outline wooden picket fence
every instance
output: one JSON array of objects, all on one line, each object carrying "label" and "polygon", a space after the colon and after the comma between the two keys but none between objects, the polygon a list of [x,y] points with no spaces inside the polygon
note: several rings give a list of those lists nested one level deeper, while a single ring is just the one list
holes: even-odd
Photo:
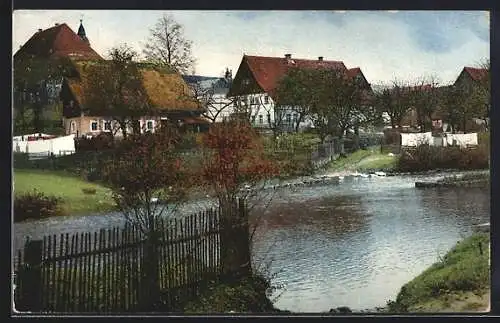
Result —
[{"label": "wooden picket fence", "polygon": [[[148,292],[143,289],[144,268],[149,265],[144,256],[145,236],[136,228],[128,225],[123,228],[114,228],[93,233],[63,234],[43,237],[43,240],[28,240],[23,250],[19,250],[15,264],[15,309],[39,312],[126,312],[137,311],[141,306],[141,296]],[[206,283],[219,279],[221,269],[220,242],[220,216],[217,210],[209,210],[183,218],[159,221],[161,236],[156,247],[160,269],[159,278],[163,310],[180,311],[182,304],[195,298]]]}]

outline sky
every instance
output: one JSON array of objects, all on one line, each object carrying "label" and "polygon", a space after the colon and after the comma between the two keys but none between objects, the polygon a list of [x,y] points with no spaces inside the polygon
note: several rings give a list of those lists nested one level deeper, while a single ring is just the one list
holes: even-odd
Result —
[{"label": "sky", "polygon": [[18,10],[13,13],[13,54],[40,28],[44,29],[52,27],[56,23],[65,23],[76,32],[81,18],[92,48],[104,57],[112,47],[125,43],[141,53],[151,29],[162,15],[169,14],[184,27],[185,37],[192,41],[193,56],[196,60],[195,74],[207,76],[222,76],[227,66],[235,75],[244,54],[281,57],[290,52],[294,58],[316,59],[321,55],[326,60],[341,60],[348,68],[360,67],[368,81],[373,84],[387,84],[395,79],[412,81],[424,77],[435,76],[440,84],[449,84],[455,80],[464,66],[473,66],[490,57],[489,14],[485,11],[181,11],[107,10]]}]

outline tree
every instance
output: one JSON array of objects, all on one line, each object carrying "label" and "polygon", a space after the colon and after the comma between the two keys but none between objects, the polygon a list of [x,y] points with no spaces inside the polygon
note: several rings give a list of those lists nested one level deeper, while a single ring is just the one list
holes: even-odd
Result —
[{"label": "tree", "polygon": [[438,83],[436,77],[432,76],[428,77],[423,77],[414,83],[414,85],[409,87],[410,93],[410,98],[411,106],[416,110],[417,116],[417,120],[421,133],[431,128],[432,115],[437,111],[440,101],[440,93],[438,89]]},{"label": "tree", "polygon": [[227,99],[217,96],[214,92],[214,88],[210,87],[206,88],[201,85],[201,82],[198,82],[191,86],[194,96],[201,104],[204,109],[204,111],[202,115],[211,121],[215,123],[220,114],[234,106],[235,102],[235,98]]},{"label": "tree", "polygon": [[[274,163],[264,157],[264,149],[258,134],[247,121],[234,119],[227,122],[213,124],[208,132],[203,136],[203,146],[206,150],[201,173],[202,182],[211,188],[218,202],[221,215],[222,230],[221,237],[223,272],[228,278],[239,273],[243,275],[250,272],[251,268],[248,257],[249,238],[248,231],[245,231],[245,224],[248,214],[237,209],[238,200],[246,200],[264,181],[277,175],[278,170]],[[243,231],[239,235],[237,230],[243,226]]]},{"label": "tree", "polygon": [[295,110],[309,116],[323,139],[328,135],[335,135],[342,138],[348,129],[355,129],[381,118],[372,103],[371,90],[369,86],[360,85],[356,80],[346,75],[345,71],[334,69],[323,69],[292,69],[280,83],[277,91],[279,104],[283,106],[290,106]]},{"label": "tree", "polygon": [[147,59],[156,64],[170,67],[182,74],[186,74],[194,70],[195,59],[193,58],[191,50],[192,42],[186,39],[184,35],[184,30],[183,26],[174,20],[173,16],[169,15],[165,15],[158,20],[154,27],[150,31],[151,34],[148,40],[143,51]]},{"label": "tree", "polygon": [[293,125],[295,132],[298,132],[299,126],[306,116],[310,114],[313,105],[315,101],[314,93],[315,94],[313,83],[315,83],[316,71],[312,70],[297,68],[292,68],[280,81],[276,90],[276,99],[277,119],[282,123],[284,113],[289,111],[297,113],[297,119],[294,125]]},{"label": "tree", "polygon": [[109,54],[111,58],[111,61],[89,63],[84,69],[85,76],[82,80],[82,84],[84,96],[82,109],[88,114],[93,115],[106,115],[116,122],[124,137],[127,138],[127,129],[129,125],[132,125],[134,132],[138,132],[136,119],[152,111],[148,97],[143,86],[142,77],[139,68],[134,60],[137,54],[125,44],[118,47],[112,48]]},{"label": "tree", "polygon": [[105,164],[104,171],[104,179],[112,189],[113,197],[118,208],[129,224],[139,229],[146,239],[146,249],[144,261],[148,265],[143,267],[145,271],[144,280],[146,295],[141,295],[141,299],[147,307],[159,300],[159,260],[156,248],[159,241],[162,228],[159,221],[168,211],[172,211],[184,201],[191,183],[189,173],[185,168],[182,161],[175,152],[175,147],[181,137],[173,126],[163,126],[153,134],[138,135],[134,134],[121,141],[112,159]]},{"label": "tree", "polygon": [[406,115],[411,106],[410,94],[409,87],[410,85],[398,80],[394,80],[392,83],[392,87],[383,89],[375,94],[376,104],[380,112],[386,112],[390,119],[391,127],[394,128],[397,126],[401,126],[401,122]]},{"label": "tree", "polygon": [[472,120],[476,118],[484,121],[487,128],[488,127],[490,103],[490,80],[488,61],[479,66],[486,70],[485,76],[479,80],[474,81],[470,83],[462,82],[445,87],[442,92],[442,104],[446,113],[447,119],[452,128],[453,132],[460,131],[467,131],[466,127],[467,121]]},{"label": "tree", "polygon": [[490,61],[491,60],[487,59],[482,61],[478,64],[480,68],[484,69],[486,72],[484,77],[475,85],[474,90],[474,101],[477,105],[480,112],[479,118],[483,120],[485,124],[487,129],[489,128],[490,115],[491,103],[491,80],[490,65]]},{"label": "tree", "polygon": [[58,108],[58,92],[57,88],[61,83],[63,77],[71,74],[73,69],[71,61],[67,58],[51,58],[49,59],[26,55],[14,57],[13,89],[14,101],[14,132],[19,133],[25,133],[29,131],[40,132],[45,129],[45,120],[49,111],[56,112],[60,112]]}]

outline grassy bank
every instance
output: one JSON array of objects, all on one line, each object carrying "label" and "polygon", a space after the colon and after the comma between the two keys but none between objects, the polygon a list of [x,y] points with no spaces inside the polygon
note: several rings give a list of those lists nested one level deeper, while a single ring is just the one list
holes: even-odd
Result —
[{"label": "grassy bank", "polygon": [[341,157],[331,163],[327,170],[330,171],[370,171],[391,169],[395,167],[397,161],[397,157],[389,155],[385,153],[381,153],[379,148],[377,147],[364,150],[359,150],[345,157]]},{"label": "grassy bank", "polygon": [[[35,189],[46,195],[60,197],[61,201],[62,214],[75,214],[96,213],[105,212],[114,209],[114,202],[112,199],[110,190],[98,184],[87,182],[79,178],[63,172],[36,170],[25,170],[15,169],[13,179],[14,192],[15,196],[24,193],[32,191]],[[95,189],[95,194],[85,194],[82,189]]]},{"label": "grassy bank", "polygon": [[388,304],[388,312],[461,312],[484,311],[489,305],[490,272],[489,251],[489,233],[477,233],[460,242],[441,259],[411,281],[402,287],[395,301]]}]

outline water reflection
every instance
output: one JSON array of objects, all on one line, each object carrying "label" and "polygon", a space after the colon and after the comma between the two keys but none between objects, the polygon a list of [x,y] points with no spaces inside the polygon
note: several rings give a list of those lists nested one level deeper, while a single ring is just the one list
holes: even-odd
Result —
[{"label": "water reflection", "polygon": [[[274,303],[277,307],[298,312],[322,312],[338,306],[348,306],[355,309],[365,309],[385,305],[386,301],[395,297],[401,286],[433,263],[459,240],[472,232],[473,225],[489,221],[489,207],[490,191],[482,189],[415,189],[414,183],[419,177],[381,177],[377,178],[351,178],[338,185],[327,185],[319,187],[308,187],[279,191],[268,207],[252,210],[252,219],[258,224],[253,241],[253,255],[256,266],[269,267],[266,271],[271,274],[275,273],[274,284],[284,284],[285,289],[281,297]],[[93,231],[124,223],[124,217],[117,213],[97,216],[54,218],[33,222],[19,223],[14,226],[15,243],[20,246],[26,234],[38,239],[47,234],[88,231]],[[184,206],[184,212],[195,212],[211,205],[213,201],[207,200]]]}]

